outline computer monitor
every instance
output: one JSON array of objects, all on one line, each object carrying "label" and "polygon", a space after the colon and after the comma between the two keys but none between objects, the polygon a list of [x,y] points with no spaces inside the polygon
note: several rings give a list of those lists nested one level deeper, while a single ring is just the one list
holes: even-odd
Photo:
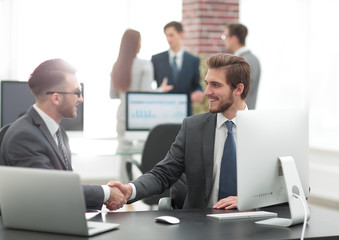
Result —
[{"label": "computer monitor", "polygon": [[[237,154],[237,180],[238,210],[245,210],[289,202],[292,218],[288,221],[282,220],[279,226],[300,223],[303,221],[303,207],[299,200],[292,196],[295,192],[304,199],[309,196],[309,145],[308,111],[304,109],[286,109],[282,110],[260,110],[238,111],[236,120],[237,128],[236,150]],[[298,216],[298,220],[292,220]]]},{"label": "computer monitor", "polygon": [[[29,107],[35,103],[35,98],[30,89],[27,82],[21,81],[1,81],[1,127],[14,121],[19,117],[26,113]],[[80,103],[77,107],[77,117],[73,119],[63,119],[60,124],[68,131],[83,131],[83,118],[84,114],[83,103]],[[83,91],[84,91],[84,87],[83,83],[81,83]]]},{"label": "computer monitor", "polygon": [[188,116],[188,94],[184,93],[172,93],[150,92],[126,92],[126,131],[148,131],[157,125],[167,123],[182,123],[183,119]]}]

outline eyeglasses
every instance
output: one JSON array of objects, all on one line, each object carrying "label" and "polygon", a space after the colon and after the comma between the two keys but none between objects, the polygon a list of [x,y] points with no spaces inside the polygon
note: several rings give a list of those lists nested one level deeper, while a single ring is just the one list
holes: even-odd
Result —
[{"label": "eyeglasses", "polygon": [[221,37],[222,40],[226,40],[226,38],[228,38],[232,35],[227,34],[229,35],[225,34],[222,34]]},{"label": "eyeglasses", "polygon": [[76,90],[78,91],[70,92],[54,91],[50,91],[46,92],[47,95],[54,94],[54,93],[63,94],[73,94],[78,96],[76,97],[80,98],[82,95],[82,91],[80,90]]}]

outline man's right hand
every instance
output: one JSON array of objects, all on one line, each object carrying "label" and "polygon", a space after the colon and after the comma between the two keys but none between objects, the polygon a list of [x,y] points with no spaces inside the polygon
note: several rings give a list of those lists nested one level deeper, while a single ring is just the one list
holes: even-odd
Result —
[{"label": "man's right hand", "polygon": [[110,181],[108,184],[109,187],[115,187],[119,189],[121,191],[127,201],[131,196],[132,194],[132,186],[131,188],[130,184],[122,184],[121,182],[115,181]]},{"label": "man's right hand", "polygon": [[166,76],[163,80],[161,85],[160,88],[162,92],[167,92],[171,91],[174,87],[173,85],[168,85],[168,79]]},{"label": "man's right hand", "polygon": [[110,195],[109,199],[105,202],[106,207],[110,210],[116,210],[122,207],[123,207],[124,204],[126,204],[126,199],[124,196],[124,195],[118,188],[114,187],[110,187]]}]

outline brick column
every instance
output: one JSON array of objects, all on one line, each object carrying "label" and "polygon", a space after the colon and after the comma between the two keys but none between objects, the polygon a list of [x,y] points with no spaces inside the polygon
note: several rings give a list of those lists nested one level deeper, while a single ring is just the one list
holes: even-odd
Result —
[{"label": "brick column", "polygon": [[239,0],[183,0],[183,7],[182,22],[184,29],[184,37],[183,44],[186,50],[194,54],[203,55],[207,56],[216,53],[225,51],[224,44],[220,37],[224,29],[225,23],[234,23],[239,21]]},{"label": "brick column", "polygon": [[[182,22],[184,29],[184,35],[183,44],[186,50],[194,54],[199,56],[201,60],[200,65],[201,84],[204,89],[204,79],[207,73],[206,58],[211,55],[220,52],[225,52],[224,42],[220,38],[223,32],[226,23],[235,23],[239,21],[239,0],[183,0],[183,5]],[[208,102],[205,97],[204,102],[199,104],[195,103],[193,107],[194,109],[194,114],[206,112],[208,111]]]}]

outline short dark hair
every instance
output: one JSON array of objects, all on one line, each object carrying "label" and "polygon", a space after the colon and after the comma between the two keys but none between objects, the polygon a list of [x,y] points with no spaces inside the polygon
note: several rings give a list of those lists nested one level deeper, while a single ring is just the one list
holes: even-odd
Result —
[{"label": "short dark hair", "polygon": [[179,33],[183,32],[183,27],[181,23],[179,22],[173,21],[168,23],[167,23],[164,28],[164,32],[167,28],[172,27],[174,27],[177,32]]},{"label": "short dark hair", "polygon": [[76,69],[64,60],[60,59],[52,59],[44,62],[39,65],[33,72],[30,76],[28,83],[31,90],[35,96],[43,94],[47,91],[54,87],[59,85],[64,82],[66,73],[72,74],[76,74]]},{"label": "short dark hair", "polygon": [[225,73],[226,82],[232,90],[236,89],[238,84],[242,83],[244,85],[244,89],[241,98],[244,99],[246,98],[249,91],[250,85],[250,68],[249,64],[245,60],[245,59],[241,57],[223,53],[219,53],[211,56],[207,60],[207,64],[210,69],[224,69],[226,74]]},{"label": "short dark hair", "polygon": [[239,23],[236,23],[232,24],[226,25],[226,29],[227,27],[229,30],[229,35],[232,36],[234,35],[235,36],[239,39],[239,43],[245,45],[246,38],[248,33],[247,27]]}]

